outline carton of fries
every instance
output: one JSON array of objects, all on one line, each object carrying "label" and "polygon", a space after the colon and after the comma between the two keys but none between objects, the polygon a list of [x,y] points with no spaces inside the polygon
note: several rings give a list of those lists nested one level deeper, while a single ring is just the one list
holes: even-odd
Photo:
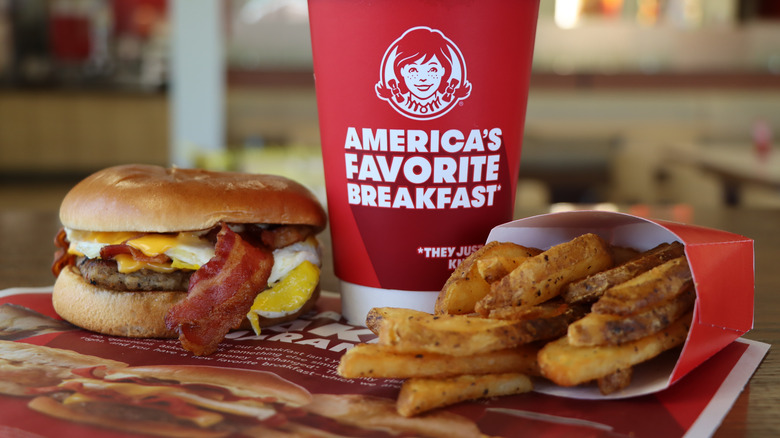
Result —
[{"label": "carton of fries", "polygon": [[377,335],[376,343],[356,346],[342,357],[337,371],[342,378],[405,378],[396,405],[398,413],[408,417],[464,401],[535,391],[560,396],[585,399],[624,398],[657,392],[668,387],[753,327],[754,261],[752,240],[735,234],[690,225],[650,220],[626,214],[597,211],[577,211],[536,216],[494,227],[483,247],[466,258],[448,278],[430,312],[401,308],[371,308],[365,325]]},{"label": "carton of fries", "polygon": [[[686,337],[681,346],[634,368],[631,385],[606,396],[592,385],[556,385],[542,378],[534,382],[534,391],[575,398],[623,398],[656,392],[669,387],[730,343],[752,329],[754,306],[754,261],[753,240],[733,233],[691,225],[648,219],[621,213],[597,211],[572,211],[535,216],[500,225],[492,230],[487,241],[512,242],[523,246],[545,250],[589,233],[599,236],[612,247],[625,248],[647,251],[665,242],[682,242],[695,289],[695,300],[687,333],[678,328],[677,335]],[[551,350],[551,355],[561,350]]]}]

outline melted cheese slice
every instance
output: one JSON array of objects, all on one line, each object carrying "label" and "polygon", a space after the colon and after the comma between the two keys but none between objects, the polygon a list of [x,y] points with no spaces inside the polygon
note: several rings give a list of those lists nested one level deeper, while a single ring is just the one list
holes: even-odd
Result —
[{"label": "melted cheese slice", "polygon": [[176,234],[142,234],[131,232],[92,232],[66,229],[67,234],[70,245],[68,253],[91,258],[100,258],[100,250],[105,246],[124,243],[139,250],[149,257],[164,254],[171,258],[172,262],[168,264],[150,263],[137,261],[128,255],[116,256],[119,272],[128,273],[143,269],[149,269],[159,272],[169,273],[176,269],[187,269],[196,270],[211,259],[215,254],[213,245],[207,240],[192,232],[184,232]]},{"label": "melted cheese slice", "polygon": [[117,263],[119,272],[124,273],[131,273],[143,269],[149,269],[157,272],[168,273],[174,272],[177,268],[171,263],[157,263],[140,261],[136,260],[129,254],[120,254],[114,257],[114,259]]}]

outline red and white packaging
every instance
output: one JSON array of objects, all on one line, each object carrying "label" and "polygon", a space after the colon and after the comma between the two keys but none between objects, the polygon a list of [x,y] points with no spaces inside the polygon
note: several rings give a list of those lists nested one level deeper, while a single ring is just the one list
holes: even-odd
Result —
[{"label": "red and white packaging", "polygon": [[341,281],[342,312],[352,323],[362,323],[371,307],[395,306],[422,309],[432,306],[443,283],[461,260],[481,246],[492,227],[512,219],[539,5],[539,0],[406,0],[380,1],[343,0],[308,0],[319,122],[335,272]]},{"label": "red and white packaging", "polygon": [[635,372],[631,387],[610,396],[602,396],[595,386],[564,388],[538,381],[535,388],[539,392],[575,398],[623,398],[653,393],[666,389],[722,349],[752,329],[754,310],[754,241],[743,236],[719,230],[692,225],[644,218],[622,213],[599,211],[572,211],[540,215],[518,220],[498,226],[491,231],[487,241],[507,241],[542,249],[567,241],[585,233],[595,233],[611,244],[645,250],[664,242],[681,241],[685,246],[685,251],[693,277],[697,295],[691,328],[679,356],[666,354],[648,362]]}]

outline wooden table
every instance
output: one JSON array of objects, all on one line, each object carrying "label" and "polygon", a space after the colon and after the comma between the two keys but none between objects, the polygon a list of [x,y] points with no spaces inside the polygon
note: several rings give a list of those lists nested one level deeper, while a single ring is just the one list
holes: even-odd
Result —
[{"label": "wooden table", "polygon": [[[775,345],[780,343],[780,269],[777,262],[780,258],[780,210],[750,210],[729,208],[713,210],[693,210],[693,222],[700,225],[721,229],[746,236],[755,240],[756,296],[755,328],[744,337]],[[54,249],[53,238],[59,225],[54,206],[51,210],[9,209],[0,205],[0,289],[21,286],[29,287],[52,285],[54,280],[49,269]],[[771,350],[749,384],[741,395],[717,432],[715,437],[780,437],[780,360],[776,351]],[[333,274],[330,253],[326,248],[323,287],[328,290],[337,290],[338,284]],[[329,248],[329,236],[326,232],[323,236],[324,244]],[[518,217],[541,212],[516,212]]]}]

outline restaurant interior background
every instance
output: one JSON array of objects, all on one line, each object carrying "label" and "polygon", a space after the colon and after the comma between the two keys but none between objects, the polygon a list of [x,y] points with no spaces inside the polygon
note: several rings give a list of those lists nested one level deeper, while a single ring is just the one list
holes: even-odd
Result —
[{"label": "restaurant interior background", "polygon": [[[317,114],[305,0],[188,0],[0,0],[0,208],[57,205],[67,189],[89,172],[118,163],[143,162],[286,174],[307,184],[323,197]],[[541,0],[517,202],[531,207],[562,203],[615,203],[708,206],[729,205],[780,208],[780,151],[762,152],[780,132],[780,2],[773,0]],[[724,193],[724,178],[695,164],[700,154],[723,154],[730,161],[748,163],[759,177]],[[189,131],[208,129],[219,139],[207,145],[187,137]],[[176,99],[177,86],[193,79],[184,100]],[[217,71],[198,84],[197,74]],[[179,112],[205,108],[182,119]],[[191,48],[204,38],[215,43]]]}]

